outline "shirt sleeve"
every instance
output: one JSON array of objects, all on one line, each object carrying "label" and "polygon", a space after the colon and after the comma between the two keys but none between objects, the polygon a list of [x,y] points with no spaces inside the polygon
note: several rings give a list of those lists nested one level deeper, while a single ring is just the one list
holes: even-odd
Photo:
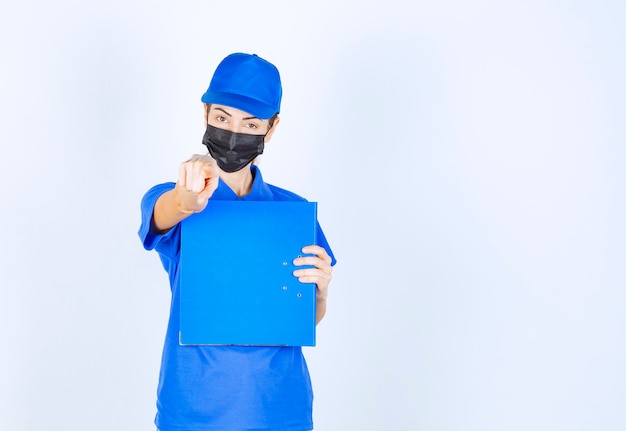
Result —
[{"label": "shirt sleeve", "polygon": [[141,223],[138,234],[143,245],[146,250],[150,250],[155,249],[159,254],[166,269],[169,269],[166,260],[175,258],[179,254],[180,248],[180,224],[179,224],[165,233],[156,233],[152,232],[151,227],[152,218],[156,202],[162,194],[174,188],[175,183],[165,183],[153,187],[145,194],[141,202]]},{"label": "shirt sleeve", "polygon": [[315,245],[318,245],[324,248],[332,259],[331,264],[333,267],[337,262],[335,256],[327,241],[323,231],[318,222],[317,227],[317,244]]}]

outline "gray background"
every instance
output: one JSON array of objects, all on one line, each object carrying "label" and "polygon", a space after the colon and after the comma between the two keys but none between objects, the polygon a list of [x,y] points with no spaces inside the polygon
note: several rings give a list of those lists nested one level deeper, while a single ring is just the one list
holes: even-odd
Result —
[{"label": "gray background", "polygon": [[625,250],[624,157],[626,98],[626,3],[617,1],[380,1],[252,2],[110,0],[103,2],[33,0],[3,4],[0,13],[0,142],[1,146],[0,295],[0,427],[9,430],[152,430],[158,369],[169,304],[167,278],[155,253],[144,252],[137,237],[140,198],[151,185],[176,178],[178,164],[195,152],[203,152],[201,96],[218,61],[233,51],[254,52],[274,62],[282,72],[284,88],[282,122],[260,163],[266,180],[320,202],[319,218],[338,257],[327,316],[318,329],[318,347],[306,349],[314,385],[316,430],[626,430]]}]

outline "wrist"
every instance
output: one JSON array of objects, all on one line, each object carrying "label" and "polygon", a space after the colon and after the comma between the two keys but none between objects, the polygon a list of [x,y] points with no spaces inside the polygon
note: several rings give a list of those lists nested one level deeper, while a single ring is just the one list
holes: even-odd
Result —
[{"label": "wrist", "polygon": [[176,194],[176,196],[174,200],[174,204],[176,208],[177,211],[182,214],[187,214],[187,215],[195,213],[195,209],[186,209],[181,203],[180,189]]}]

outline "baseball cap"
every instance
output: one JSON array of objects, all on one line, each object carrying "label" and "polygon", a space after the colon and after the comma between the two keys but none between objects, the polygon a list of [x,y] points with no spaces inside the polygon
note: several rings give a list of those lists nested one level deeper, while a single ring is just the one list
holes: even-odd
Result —
[{"label": "baseball cap", "polygon": [[202,102],[209,104],[217,104],[232,107],[244,111],[261,119],[268,119],[280,111],[280,106],[282,94],[282,88],[278,69],[271,63],[254,54],[234,53],[223,59],[215,71],[208,89],[201,98]]}]

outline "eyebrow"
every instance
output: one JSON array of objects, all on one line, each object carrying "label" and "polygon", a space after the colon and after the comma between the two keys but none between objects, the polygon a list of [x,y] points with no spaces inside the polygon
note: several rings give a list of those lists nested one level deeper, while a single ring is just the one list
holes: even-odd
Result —
[{"label": "eyebrow", "polygon": [[[232,117],[232,115],[223,109],[218,107],[213,108],[222,112],[227,115],[227,116]],[[255,116],[251,116],[249,117],[244,117],[243,120],[248,120],[255,119],[259,120],[261,119]]]}]

